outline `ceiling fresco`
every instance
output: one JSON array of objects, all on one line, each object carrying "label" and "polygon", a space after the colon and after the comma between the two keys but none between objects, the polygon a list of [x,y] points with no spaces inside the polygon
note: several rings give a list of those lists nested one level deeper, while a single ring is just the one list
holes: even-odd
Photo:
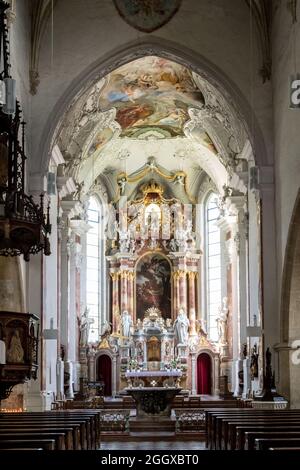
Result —
[{"label": "ceiling fresco", "polygon": [[122,128],[121,137],[141,138],[144,133],[154,130],[163,137],[167,138],[184,135],[183,126],[189,118],[188,107],[203,107],[204,103],[203,95],[194,82],[191,72],[184,66],[159,57],[148,56],[129,63],[117,69],[111,73],[106,85],[102,90],[99,99],[99,107],[103,111],[116,107],[116,120]]}]

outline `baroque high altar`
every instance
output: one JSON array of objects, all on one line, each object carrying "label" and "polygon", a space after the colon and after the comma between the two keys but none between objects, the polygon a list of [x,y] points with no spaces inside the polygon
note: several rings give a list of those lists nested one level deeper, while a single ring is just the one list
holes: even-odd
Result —
[{"label": "baroque high altar", "polygon": [[[197,393],[196,374],[197,358],[202,351],[208,353],[211,358],[211,389],[213,394],[219,394],[219,355],[215,345],[208,340],[200,315],[200,304],[199,267],[201,252],[196,243],[194,206],[190,203],[185,204],[175,197],[167,197],[164,186],[152,178],[139,186],[131,199],[123,197],[124,187],[128,180],[126,174],[121,174],[118,179],[120,197],[117,204],[110,204],[106,234],[107,238],[107,258],[110,276],[110,321],[106,324],[98,345],[89,349],[87,369],[90,381],[99,379],[98,361],[100,356],[105,355],[111,357],[112,369],[112,379],[111,390],[114,395],[129,386],[175,386],[190,390],[193,395]],[[179,172],[171,178],[186,191],[184,172]]]}]

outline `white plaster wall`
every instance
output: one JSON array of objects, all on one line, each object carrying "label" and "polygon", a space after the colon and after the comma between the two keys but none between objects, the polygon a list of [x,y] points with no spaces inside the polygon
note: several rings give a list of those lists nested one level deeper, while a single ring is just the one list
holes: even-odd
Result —
[{"label": "white plaster wall", "polygon": [[[273,86],[274,120],[275,168],[276,190],[276,217],[278,264],[278,287],[279,293],[281,288],[281,279],[287,239],[290,221],[300,183],[300,110],[293,110],[289,108],[290,99],[289,94],[290,76],[294,71],[294,45],[296,40],[296,69],[300,73],[300,24],[299,19],[295,26],[295,36],[292,27],[292,17],[286,7],[286,2],[280,2],[274,16],[273,47]],[[300,15],[298,7],[298,19]]]},{"label": "white plaster wall", "polygon": [[[184,0],[179,11],[171,21],[153,34],[143,34],[128,25],[119,17],[111,0],[85,0],[84,6],[82,0],[58,0],[54,13],[54,27],[52,32],[50,21],[42,43],[39,68],[41,82],[36,96],[32,97],[33,123],[32,143],[35,150],[35,162],[32,161],[32,170],[37,171],[36,164],[41,156],[42,143],[41,138],[47,136],[47,120],[56,103],[61,99],[71,83],[78,85],[78,76],[95,63],[112,56],[116,51],[130,43],[137,43],[145,39],[157,38],[162,45],[166,42],[170,42],[182,49],[186,48],[196,55],[200,55],[216,67],[224,72],[227,82],[228,88],[234,88],[242,93],[244,100],[250,104],[251,89],[250,56],[250,15],[246,3],[240,0],[231,0],[227,3],[223,0]],[[268,162],[272,163],[272,145],[271,90],[270,83],[263,84],[258,72],[261,66],[260,54],[255,46],[254,55],[254,81],[253,102],[257,119],[264,134]]]}]

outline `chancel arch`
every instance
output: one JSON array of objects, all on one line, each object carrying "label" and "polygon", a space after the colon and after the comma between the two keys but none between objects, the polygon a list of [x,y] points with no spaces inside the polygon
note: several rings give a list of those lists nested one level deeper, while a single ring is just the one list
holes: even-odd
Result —
[{"label": "chancel arch", "polygon": [[[76,190],[62,197],[68,201],[65,205],[72,220],[81,219],[84,232],[80,240],[74,236],[82,251],[82,268],[79,273],[86,282],[86,294],[78,300],[86,314],[81,317],[82,340],[80,344],[81,363],[84,371],[93,370],[95,351],[105,348],[114,355],[114,370],[121,372],[113,392],[117,393],[126,388],[128,370],[165,370],[173,367],[181,369],[182,386],[197,394],[196,356],[206,349],[211,355],[212,393],[218,393],[219,375],[228,377],[229,386],[234,394],[239,394],[240,350],[246,333],[239,324],[247,293],[243,289],[247,281],[247,198],[248,186],[245,170],[252,156],[246,129],[235,120],[234,110],[224,105],[221,94],[202,77],[185,66],[181,60],[173,61],[168,57],[146,54],[131,61],[126,60],[110,71],[107,77],[82,90],[81,98],[68,109],[65,119],[75,118],[73,127],[58,129],[57,146],[65,157],[65,165],[58,168],[59,177],[73,179]],[[241,156],[234,163],[226,150],[229,142]],[[91,379],[85,371],[86,380]]]}]

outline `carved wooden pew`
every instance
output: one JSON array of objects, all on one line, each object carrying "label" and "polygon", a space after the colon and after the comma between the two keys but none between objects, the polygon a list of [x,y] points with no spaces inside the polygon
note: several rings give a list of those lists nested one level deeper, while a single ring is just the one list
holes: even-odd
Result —
[{"label": "carved wooden pew", "polygon": [[46,426],[71,427],[73,430],[73,445],[75,449],[88,449],[88,446],[86,434],[86,421],[84,418],[80,419],[64,417],[47,416],[47,414],[41,416],[37,416],[30,413],[23,413],[18,416],[14,412],[13,416],[0,416],[0,423],[5,424],[3,423],[12,424],[34,426]]},{"label": "carved wooden pew", "polygon": [[251,425],[267,424],[267,420],[276,422],[286,418],[287,425],[292,419],[297,418],[291,411],[282,410],[278,411],[268,410],[262,411],[258,410],[254,410],[249,413],[251,414],[246,413],[241,416],[232,415],[222,416],[216,416],[216,427],[215,448],[225,450],[229,449],[234,450],[236,447],[236,428],[238,425],[242,425],[253,424]]},{"label": "carved wooden pew", "polygon": [[41,448],[44,450],[55,450],[55,439],[37,439],[27,438],[22,440],[14,439],[6,439],[0,440],[0,452],[2,449],[9,450],[14,450],[17,448],[22,448],[32,449]]},{"label": "carved wooden pew", "polygon": [[246,432],[244,450],[255,450],[255,443],[256,439],[285,439],[296,438],[300,439],[300,430],[296,431],[292,431],[291,428],[284,431],[280,430],[279,431],[277,427],[272,429],[274,431],[260,431]]},{"label": "carved wooden pew", "polygon": [[300,438],[292,438],[292,437],[287,439],[281,438],[256,438],[255,441],[255,449],[258,450],[268,450],[272,447],[275,451],[276,450],[276,446],[280,447],[284,447],[292,449],[294,447],[299,447],[300,445]]},{"label": "carved wooden pew", "polygon": [[[286,424],[280,421],[275,428],[274,424],[254,425],[236,426],[236,450],[245,450],[246,438],[253,434],[257,432],[267,432],[265,433],[276,431],[283,432],[281,433],[292,431],[300,432],[300,423],[290,423]],[[247,443],[248,449],[252,449],[252,441]]]},{"label": "carved wooden pew", "polygon": [[41,433],[50,432],[60,432],[64,433],[65,439],[65,450],[80,450],[79,441],[79,435],[76,431],[80,430],[77,425],[75,429],[71,427],[66,427],[66,425],[55,424],[55,425],[42,422],[43,423],[36,423],[32,422],[26,423],[2,423],[0,420],[0,436],[5,432],[11,433],[17,431],[24,432],[36,432],[40,431]]},{"label": "carved wooden pew", "polygon": [[6,431],[0,430],[0,442],[8,440],[17,440],[21,442],[27,439],[36,439],[36,445],[39,445],[39,439],[49,439],[54,440],[55,444],[55,450],[66,450],[65,441],[65,434],[62,432],[38,431],[30,430],[31,429],[24,431],[16,428]]},{"label": "carved wooden pew", "polygon": [[[258,419],[263,420],[262,424],[268,424],[264,422],[264,420],[272,419],[275,423],[276,418],[279,421],[285,418],[287,421],[287,425],[293,422],[297,423],[300,416],[300,410],[256,410],[246,408],[240,409],[222,410],[218,411],[214,409],[207,410],[206,415],[206,421],[207,447],[216,449],[227,448],[235,449],[236,433],[236,427],[240,425],[258,425]],[[285,424],[283,420],[281,424]]]},{"label": "carved wooden pew", "polygon": [[[67,411],[61,410],[63,411],[38,412],[24,413],[16,413],[12,414],[6,413],[0,415],[0,422],[5,422],[9,421],[13,423],[20,422],[24,424],[29,423],[40,423],[74,427],[74,433],[75,441],[74,448],[91,449],[99,448],[100,436],[100,410],[73,410]],[[79,430],[80,441],[78,437],[78,428]]]}]

